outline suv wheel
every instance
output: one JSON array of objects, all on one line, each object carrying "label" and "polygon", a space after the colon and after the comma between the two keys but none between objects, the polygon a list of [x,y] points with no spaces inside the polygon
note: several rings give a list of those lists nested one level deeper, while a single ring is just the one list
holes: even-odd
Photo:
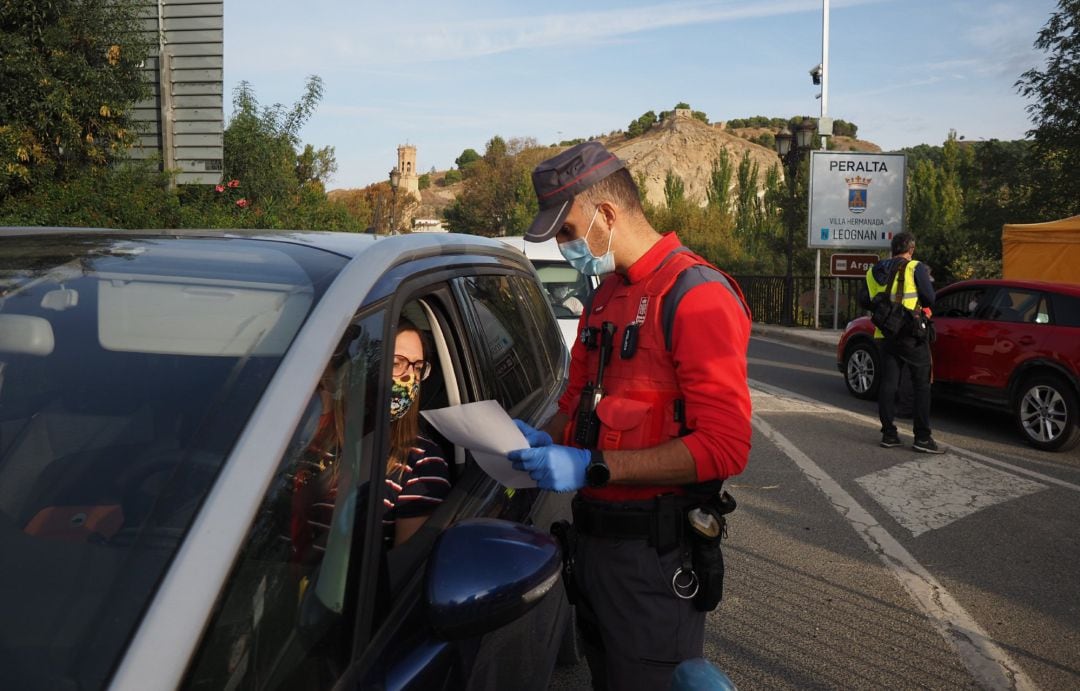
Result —
[{"label": "suv wheel", "polygon": [[864,341],[848,346],[844,356],[844,375],[845,383],[850,393],[857,398],[872,400],[876,398],[880,383],[881,371],[881,361],[876,343]]},{"label": "suv wheel", "polygon": [[1021,431],[1029,443],[1039,449],[1049,451],[1064,451],[1075,447],[1080,441],[1080,423],[1077,418],[1080,413],[1077,395],[1064,379],[1052,374],[1037,374],[1023,381],[1014,402],[1014,414]]}]

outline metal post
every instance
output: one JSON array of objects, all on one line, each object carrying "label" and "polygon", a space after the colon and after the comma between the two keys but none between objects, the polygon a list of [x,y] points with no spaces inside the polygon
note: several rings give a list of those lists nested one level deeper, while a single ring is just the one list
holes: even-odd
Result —
[{"label": "metal post", "polygon": [[[169,171],[176,168],[176,162],[174,146],[174,125],[175,115],[172,98],[172,76],[171,49],[168,47],[164,25],[165,0],[159,0],[158,5],[158,81],[160,101],[160,114],[159,118],[163,169]],[[169,186],[175,186],[175,178],[170,177]]]},{"label": "metal post", "polygon": [[795,324],[793,265],[793,257],[795,214],[795,204],[797,200],[797,172],[798,160],[797,147],[793,146],[784,161],[787,172],[787,180],[789,195],[786,213],[786,223],[788,227],[787,250],[787,262],[785,278],[784,313],[781,322],[786,326],[791,326]]},{"label": "metal post", "polygon": [[[828,108],[828,84],[829,68],[828,64],[829,30],[829,0],[823,0],[822,58],[822,84],[820,116],[823,120],[827,116]],[[815,291],[814,328],[819,329],[820,286],[821,264],[821,251],[819,248],[816,254],[815,277]],[[820,136],[820,150],[827,150],[827,137]]]},{"label": "metal post", "polygon": [[838,318],[840,291],[840,278],[835,276],[833,277],[834,283],[834,295],[833,318],[833,330],[838,330]]}]

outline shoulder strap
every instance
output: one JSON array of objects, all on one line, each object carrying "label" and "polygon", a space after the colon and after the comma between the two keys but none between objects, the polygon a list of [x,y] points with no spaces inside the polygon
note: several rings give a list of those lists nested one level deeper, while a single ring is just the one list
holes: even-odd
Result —
[{"label": "shoulder strap", "polygon": [[[902,295],[902,291],[898,291],[896,286],[894,280],[898,271],[903,272],[909,260],[902,260],[894,264],[886,280],[884,294],[886,301],[893,301],[896,295]],[[901,281],[902,283],[904,273],[901,273]]]},{"label": "shoulder strap", "polygon": [[714,282],[721,283],[735,298],[742,307],[748,318],[752,315],[741,292],[731,277],[685,247],[681,247],[675,251],[687,252],[698,261],[681,271],[671,288],[663,298],[662,311],[662,322],[666,348],[669,352],[672,348],[672,337],[676,312],[681,301],[690,290],[705,283]]}]

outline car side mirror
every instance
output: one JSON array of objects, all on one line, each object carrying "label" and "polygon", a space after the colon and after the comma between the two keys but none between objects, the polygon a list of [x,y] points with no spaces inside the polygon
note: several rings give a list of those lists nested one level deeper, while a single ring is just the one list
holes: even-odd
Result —
[{"label": "car side mirror", "polygon": [[561,553],[555,540],[549,535],[523,525],[502,520],[481,518],[462,521],[446,529],[436,541],[426,572],[425,593],[430,623],[437,634],[447,640],[475,637],[494,630],[519,618],[537,605],[558,581],[561,568]]}]

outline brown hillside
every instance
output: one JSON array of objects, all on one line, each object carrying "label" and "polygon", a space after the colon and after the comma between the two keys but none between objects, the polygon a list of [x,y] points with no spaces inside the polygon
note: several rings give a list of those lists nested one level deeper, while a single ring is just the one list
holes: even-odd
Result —
[{"label": "brown hillside", "polygon": [[[639,173],[644,173],[646,197],[653,204],[663,205],[665,201],[663,189],[668,170],[672,171],[683,180],[687,199],[705,205],[706,189],[714,160],[718,159],[722,150],[727,150],[733,167],[732,190],[736,185],[735,169],[745,153],[759,166],[758,183],[762,187],[769,168],[780,163],[774,150],[759,145],[749,140],[765,133],[776,134],[769,128],[744,128],[728,130],[690,118],[674,117],[656,125],[639,137],[628,139],[622,134],[599,138],[609,149],[625,161],[637,180]],[[421,192],[421,203],[414,213],[416,218],[437,218],[462,190],[462,182],[443,187],[444,170],[433,174],[431,186]],[[868,141],[838,136],[833,138],[834,150],[880,152],[880,147]],[[551,148],[551,156],[563,149]],[[344,190],[334,190],[329,193],[331,197]]]},{"label": "brown hillside", "polygon": [[759,168],[758,183],[763,184],[767,169],[780,163],[775,152],[695,119],[674,117],[656,125],[644,135],[627,140],[623,135],[607,138],[604,142],[615,154],[626,161],[635,178],[644,173],[647,199],[652,203],[661,205],[665,203],[664,184],[668,171],[672,171],[683,180],[687,199],[704,205],[706,201],[706,190],[713,162],[718,159],[722,150],[728,151],[733,169],[732,181],[734,189],[735,179],[734,170],[746,152]]}]

